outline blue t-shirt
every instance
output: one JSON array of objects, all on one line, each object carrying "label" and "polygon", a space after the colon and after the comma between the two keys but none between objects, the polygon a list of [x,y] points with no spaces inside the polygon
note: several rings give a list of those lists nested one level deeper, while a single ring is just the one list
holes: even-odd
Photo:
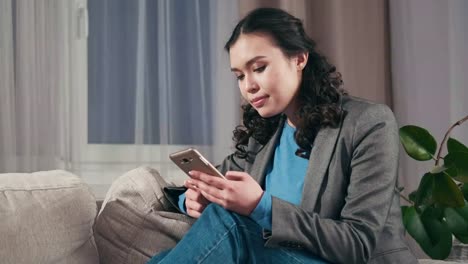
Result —
[{"label": "blue t-shirt", "polygon": [[276,197],[296,205],[300,204],[302,196],[305,176],[309,160],[300,157],[294,154],[299,148],[294,138],[295,129],[285,122],[280,139],[275,149],[274,158],[267,172],[265,183],[265,191],[259,203],[250,216],[254,220],[265,229],[271,230],[272,220],[272,196]]},{"label": "blue t-shirt", "polygon": [[[265,229],[271,230],[272,222],[272,196],[289,202],[296,205],[300,204],[302,196],[304,180],[309,161],[294,154],[299,147],[294,138],[295,129],[285,122],[280,139],[275,149],[274,158],[268,169],[265,181],[265,191],[259,203],[250,216],[254,220]],[[185,204],[185,194],[179,195],[179,208],[186,213]]]}]

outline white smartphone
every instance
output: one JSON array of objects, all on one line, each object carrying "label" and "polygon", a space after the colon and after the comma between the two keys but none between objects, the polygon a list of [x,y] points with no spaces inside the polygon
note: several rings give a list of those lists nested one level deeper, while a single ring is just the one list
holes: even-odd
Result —
[{"label": "white smartphone", "polygon": [[223,178],[225,178],[222,173],[217,170],[206,158],[204,158],[200,152],[193,148],[190,148],[183,150],[170,154],[170,159],[181,169],[189,176],[188,172],[193,170],[202,172],[211,175]]}]

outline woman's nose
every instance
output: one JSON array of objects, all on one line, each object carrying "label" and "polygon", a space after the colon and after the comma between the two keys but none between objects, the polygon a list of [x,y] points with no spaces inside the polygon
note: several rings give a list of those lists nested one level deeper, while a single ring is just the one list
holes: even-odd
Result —
[{"label": "woman's nose", "polygon": [[257,84],[254,79],[250,77],[246,77],[245,80],[245,84],[244,82],[245,87],[245,91],[247,91],[249,93],[254,93],[259,90],[259,88]]}]

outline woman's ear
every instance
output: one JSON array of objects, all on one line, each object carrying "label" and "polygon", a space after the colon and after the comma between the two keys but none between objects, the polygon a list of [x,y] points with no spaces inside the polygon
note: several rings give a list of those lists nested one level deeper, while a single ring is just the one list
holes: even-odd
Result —
[{"label": "woman's ear", "polygon": [[303,52],[296,55],[296,61],[295,59],[297,69],[300,71],[302,71],[305,67],[307,63],[308,59],[309,52]]}]

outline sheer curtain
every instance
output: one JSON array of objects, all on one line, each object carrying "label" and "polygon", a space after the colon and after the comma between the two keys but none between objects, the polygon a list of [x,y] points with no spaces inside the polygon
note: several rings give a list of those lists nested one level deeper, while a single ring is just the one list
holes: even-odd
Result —
[{"label": "sheer curtain", "polygon": [[[466,29],[468,24],[468,2],[463,0],[438,1],[434,0],[391,0],[390,4],[392,77],[394,110],[400,125],[412,124],[427,128],[440,144],[446,132],[451,125],[468,114],[468,33]],[[400,185],[405,187],[405,195],[416,189],[423,174],[431,169],[434,165],[433,161],[419,162],[408,157],[401,147],[400,164]],[[468,144],[468,124],[465,123],[453,130],[451,135],[465,144]],[[426,256],[413,239],[408,237],[411,246],[418,256]]]},{"label": "sheer curtain", "polygon": [[[468,34],[467,30],[468,22],[468,2],[463,0],[438,1],[434,0],[398,0],[390,1],[392,52],[392,72],[394,104],[395,113],[400,125],[412,124],[424,127],[429,130],[440,144],[446,132],[451,125],[468,114]],[[418,162],[411,159],[401,149],[400,176],[400,184],[404,185],[408,191],[416,189],[420,178],[434,165],[432,161]],[[468,144],[468,124],[465,123],[453,130],[451,135],[465,144]]]},{"label": "sheer curtain", "polygon": [[13,98],[14,90],[13,58],[13,50],[12,9],[12,5],[11,1],[0,1],[0,145],[2,146],[0,149],[0,171],[5,171],[16,167],[15,161],[11,157],[16,151],[15,149],[16,145],[12,142],[14,139],[14,131],[15,121],[13,117],[14,109],[14,101],[10,100]]},{"label": "sheer curtain", "polygon": [[[216,53],[224,47],[218,40],[226,40],[237,16],[218,12],[216,8],[236,7],[228,2],[174,0],[176,1],[114,1],[89,1],[90,20],[89,53],[88,126],[88,143],[105,144],[185,144],[212,145],[215,126],[213,119],[215,113],[213,103],[220,100],[232,106],[236,95],[234,78],[228,78],[219,86],[214,86],[219,77],[213,72],[220,68],[225,72],[230,68],[226,53]],[[224,113],[231,120],[232,110],[228,107]],[[214,91],[221,92],[222,97],[216,98]],[[225,31],[220,35],[219,28]]]},{"label": "sheer curtain", "polygon": [[90,12],[89,61],[89,85],[88,94],[89,112],[88,143],[104,144],[192,144],[207,145],[212,143],[212,86],[210,77],[212,69],[210,61],[212,50],[223,47],[212,47],[209,37],[211,32],[210,5],[209,1],[149,1],[145,0],[129,1],[102,0],[89,2],[88,8]]},{"label": "sheer curtain", "polygon": [[229,58],[223,47],[238,19],[237,1],[180,0],[174,1],[163,0],[111,1],[0,0],[0,7],[0,146],[0,172],[36,171],[63,168],[82,176],[96,191],[98,197],[102,197],[112,181],[126,171],[144,165],[155,167],[169,178],[181,174],[167,158],[170,152],[189,146],[196,146],[214,163],[220,162],[232,149],[232,131],[240,119],[239,92],[229,66]]},{"label": "sheer curtain", "polygon": [[81,126],[87,136],[79,173],[95,186],[105,185],[129,169],[144,165],[148,165],[159,169],[162,175],[170,180],[180,175],[181,171],[172,164],[168,157],[171,152],[190,146],[195,146],[214,163],[218,163],[232,151],[232,131],[239,122],[240,104],[239,93],[234,76],[230,71],[228,54],[224,52],[223,47],[238,19],[237,2],[228,0],[218,1],[200,0],[196,1],[180,0],[169,0],[151,1],[147,0],[127,1],[102,0],[88,2],[89,18],[88,64],[89,70],[89,84],[87,98],[88,122]]},{"label": "sheer curtain", "polygon": [[[74,28],[75,23],[71,15],[77,6],[78,1],[53,1],[41,0],[35,1],[19,0],[15,1],[1,0],[0,5],[0,121],[0,172],[26,172],[56,168],[73,170],[72,160],[78,156],[74,148],[73,125],[74,120],[71,114],[74,106],[71,100],[72,90],[81,84],[75,80],[79,75],[79,63],[75,63],[75,55],[72,51],[81,43]],[[75,77],[71,74],[76,71]]]}]

